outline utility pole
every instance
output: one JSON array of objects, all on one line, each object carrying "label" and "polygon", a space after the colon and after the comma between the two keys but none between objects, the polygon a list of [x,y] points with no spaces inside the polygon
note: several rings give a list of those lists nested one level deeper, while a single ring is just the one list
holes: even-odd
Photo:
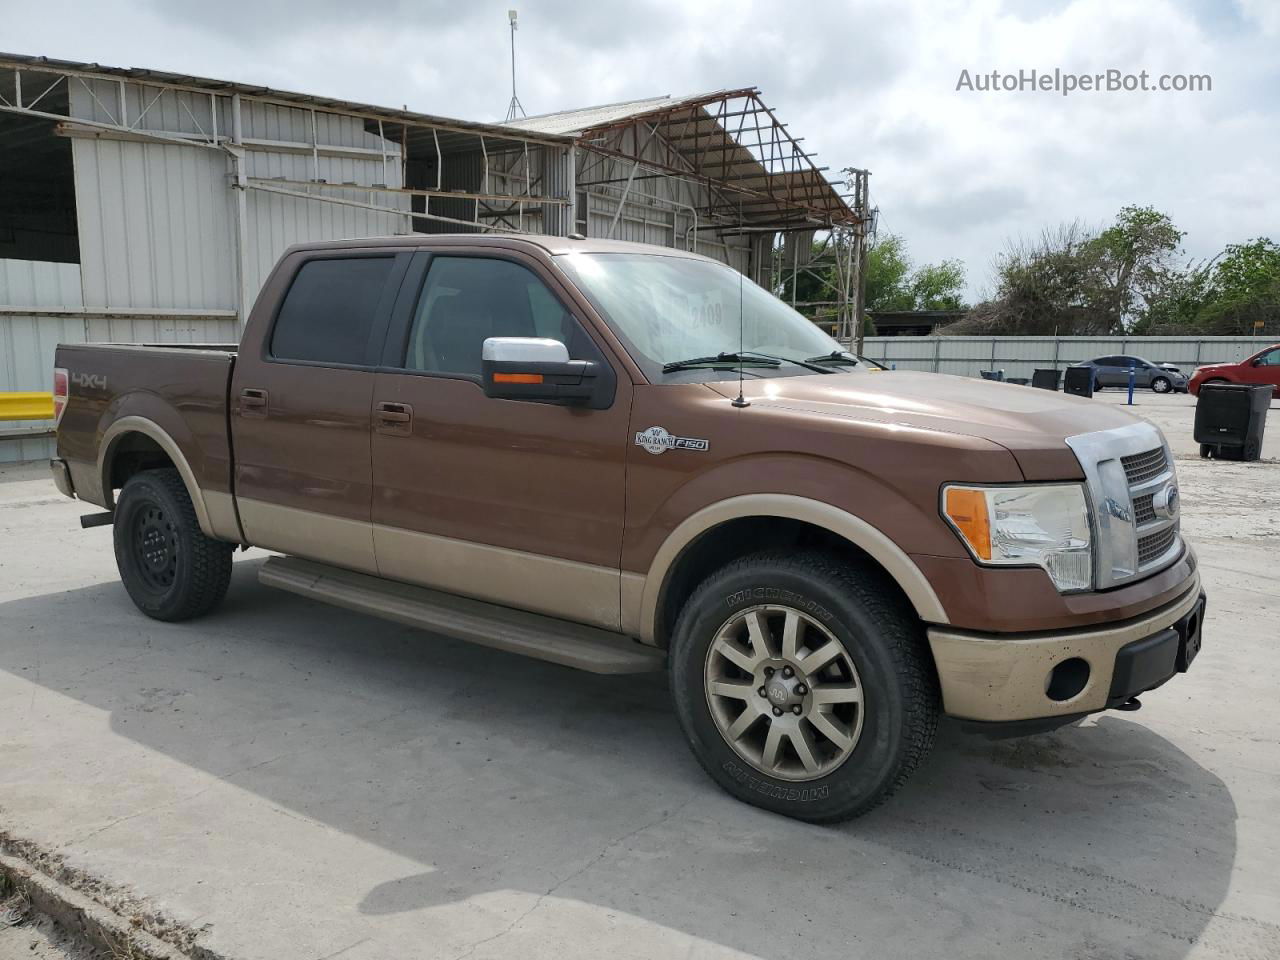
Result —
[{"label": "utility pole", "polygon": [[508,14],[510,30],[511,71],[512,89],[512,95],[506,115],[506,122],[510,122],[518,118],[523,118],[527,115],[516,93],[515,42],[515,33],[517,29],[517,10],[509,9]]},{"label": "utility pole", "polygon": [[868,258],[868,247],[873,220],[869,205],[869,171],[855,168],[847,168],[845,172],[851,176],[854,196],[853,206],[857,221],[853,231],[851,257],[851,268],[853,272],[854,296],[852,314],[850,319],[853,329],[849,332],[854,343],[854,354],[863,354],[864,342],[866,277]]}]

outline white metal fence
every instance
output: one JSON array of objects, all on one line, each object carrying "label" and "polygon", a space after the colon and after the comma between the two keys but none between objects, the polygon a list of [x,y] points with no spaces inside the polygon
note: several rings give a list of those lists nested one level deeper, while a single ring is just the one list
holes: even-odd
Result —
[{"label": "white metal fence", "polygon": [[892,367],[976,377],[984,370],[1003,370],[1006,377],[1030,377],[1036,368],[1061,369],[1076,362],[1109,355],[1129,355],[1141,357],[1155,363],[1175,363],[1188,375],[1196,366],[1210,363],[1239,361],[1276,342],[1274,338],[1241,337],[1083,337],[902,336],[898,337],[870,337],[865,340],[864,355]]}]

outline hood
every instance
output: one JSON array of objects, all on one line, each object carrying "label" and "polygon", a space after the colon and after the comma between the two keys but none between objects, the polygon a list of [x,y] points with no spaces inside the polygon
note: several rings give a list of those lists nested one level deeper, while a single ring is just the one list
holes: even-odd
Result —
[{"label": "hood", "polygon": [[[1049,390],[955,376],[909,371],[870,374],[863,372],[750,380],[743,383],[743,392],[749,402],[867,422],[885,423],[981,438],[1000,444],[1013,454],[1027,479],[1037,481],[1076,479],[1083,477],[1077,459],[1064,440],[1070,436],[1134,424],[1139,418],[1109,405]],[[727,398],[737,396],[738,381],[716,381],[706,385]]]}]

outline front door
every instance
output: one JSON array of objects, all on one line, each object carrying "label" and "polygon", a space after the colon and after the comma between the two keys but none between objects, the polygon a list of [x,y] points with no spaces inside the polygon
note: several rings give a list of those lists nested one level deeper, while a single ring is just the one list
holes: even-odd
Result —
[{"label": "front door", "polygon": [[254,316],[236,362],[231,395],[236,494],[241,523],[248,541],[258,546],[371,573],[376,572],[371,523],[370,413],[377,363],[395,293],[412,256],[383,249],[360,252],[346,250],[337,255],[304,250],[289,257],[273,275],[263,303],[275,303],[274,293],[285,297],[274,318]]},{"label": "front door", "polygon": [[1258,355],[1242,368],[1241,382],[1253,384],[1263,384],[1271,386],[1276,394],[1280,394],[1280,346],[1266,351]]},{"label": "front door", "polygon": [[[383,576],[613,629],[619,626],[620,557],[624,512],[624,469],[631,391],[630,379],[591,332],[589,321],[553,271],[537,260],[514,252],[452,247],[446,254],[417,254],[395,308],[382,369],[375,378],[372,445],[374,538],[379,571]],[[480,380],[482,343],[490,336],[542,336],[565,342],[572,358],[595,360],[613,382],[612,401],[603,409],[487,398]]]}]

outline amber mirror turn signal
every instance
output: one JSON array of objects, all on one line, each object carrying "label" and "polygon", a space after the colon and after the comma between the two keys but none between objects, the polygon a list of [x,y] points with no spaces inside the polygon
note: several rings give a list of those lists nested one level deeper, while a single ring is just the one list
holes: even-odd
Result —
[{"label": "amber mirror turn signal", "polygon": [[594,395],[597,369],[593,361],[571,360],[566,345],[554,339],[529,337],[491,337],[484,340],[482,352],[482,381],[486,395],[494,398],[568,404],[587,402]]}]

